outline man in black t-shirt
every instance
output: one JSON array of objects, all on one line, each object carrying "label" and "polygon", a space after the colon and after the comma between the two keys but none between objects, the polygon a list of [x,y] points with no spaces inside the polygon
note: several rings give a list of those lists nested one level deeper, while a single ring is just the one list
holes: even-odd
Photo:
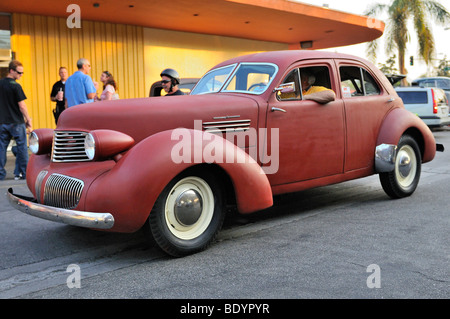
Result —
[{"label": "man in black t-shirt", "polygon": [[56,105],[54,111],[53,109],[53,113],[55,120],[55,124],[57,124],[58,119],[61,113],[64,111],[65,107],[64,93],[65,89],[65,83],[69,75],[68,74],[68,70],[64,67],[60,67],[59,72],[60,80],[55,83],[52,88],[51,95],[51,101],[56,102]]},{"label": "man in black t-shirt", "polygon": [[4,167],[6,163],[8,146],[12,138],[14,138],[17,146],[16,151],[16,163],[14,173],[16,179],[26,179],[26,169],[28,161],[27,134],[27,130],[31,131],[32,127],[31,120],[25,102],[26,97],[20,84],[16,82],[23,74],[24,67],[19,61],[13,60],[9,64],[7,77],[0,80],[0,180],[4,179],[6,175]]}]

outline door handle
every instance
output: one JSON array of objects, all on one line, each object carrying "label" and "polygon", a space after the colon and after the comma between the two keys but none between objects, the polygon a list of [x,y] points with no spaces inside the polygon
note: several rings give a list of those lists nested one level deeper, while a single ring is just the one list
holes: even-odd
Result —
[{"label": "door handle", "polygon": [[386,102],[392,102],[396,99],[394,98],[392,98],[392,97]]},{"label": "door handle", "polygon": [[278,111],[286,113],[287,111],[283,109],[275,107],[272,107],[271,110],[272,112],[277,111]]}]

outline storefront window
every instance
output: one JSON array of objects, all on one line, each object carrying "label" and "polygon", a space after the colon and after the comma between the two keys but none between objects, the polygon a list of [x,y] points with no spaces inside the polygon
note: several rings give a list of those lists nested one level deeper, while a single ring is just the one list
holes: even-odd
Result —
[{"label": "storefront window", "polygon": [[7,71],[8,65],[12,58],[11,43],[11,31],[10,14],[4,14],[0,13],[0,78],[4,78],[7,74],[8,70]]}]

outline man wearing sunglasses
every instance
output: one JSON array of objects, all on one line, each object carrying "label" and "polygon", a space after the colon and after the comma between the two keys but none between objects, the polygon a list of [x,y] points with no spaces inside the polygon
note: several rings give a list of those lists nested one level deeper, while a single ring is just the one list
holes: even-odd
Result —
[{"label": "man wearing sunglasses", "polygon": [[161,84],[163,88],[166,93],[166,96],[183,95],[185,94],[180,90],[178,86],[180,83],[180,77],[177,71],[173,69],[168,68],[168,69],[163,70],[160,75],[162,80],[161,79]]},{"label": "man wearing sunglasses", "polygon": [[14,138],[17,147],[15,171],[14,171],[15,179],[26,179],[26,169],[28,161],[27,136],[27,129],[30,133],[32,129],[31,120],[25,102],[26,97],[20,84],[15,82],[21,78],[24,72],[23,66],[18,60],[14,60],[9,63],[8,74],[5,78],[0,80],[0,180],[5,179],[6,175],[5,167],[7,156],[7,148],[12,138]]}]

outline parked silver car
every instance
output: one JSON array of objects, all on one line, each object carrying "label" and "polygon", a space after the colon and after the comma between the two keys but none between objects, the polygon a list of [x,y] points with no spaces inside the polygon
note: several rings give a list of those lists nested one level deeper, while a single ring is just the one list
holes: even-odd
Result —
[{"label": "parked silver car", "polygon": [[450,79],[449,77],[437,76],[439,77],[434,77],[420,78],[413,81],[412,84],[413,86],[426,87],[434,87],[439,88],[444,90],[448,100],[450,101]]},{"label": "parked silver car", "polygon": [[405,108],[419,116],[429,127],[439,127],[450,124],[449,107],[448,100],[444,91],[444,90],[438,88],[410,87],[398,87],[396,90],[399,96],[402,98]]}]

